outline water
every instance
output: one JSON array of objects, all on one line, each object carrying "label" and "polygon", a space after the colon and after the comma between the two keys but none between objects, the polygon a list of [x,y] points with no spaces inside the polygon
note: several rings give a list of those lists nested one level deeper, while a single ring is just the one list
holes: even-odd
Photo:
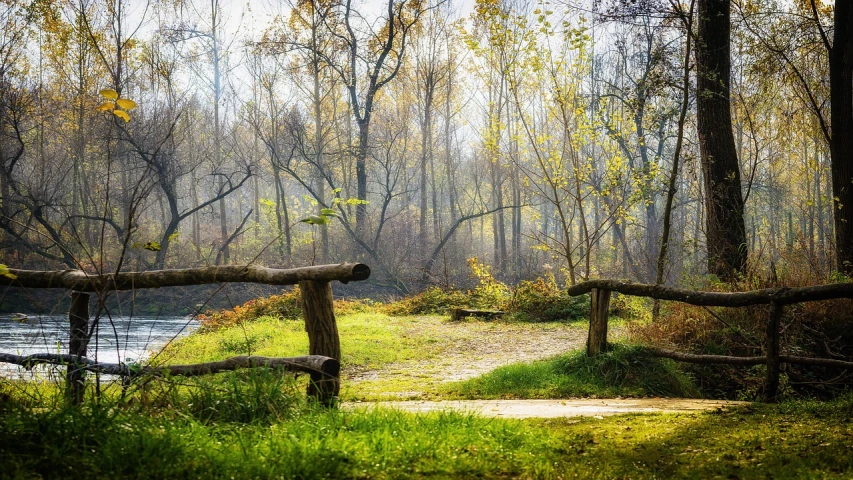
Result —
[{"label": "water", "polygon": [[[133,361],[144,361],[152,352],[160,348],[173,338],[185,335],[196,329],[199,323],[190,317],[145,317],[115,318],[111,321],[107,318],[100,318],[97,340],[97,346],[93,335],[88,348],[88,357],[94,359],[97,352],[97,361],[104,363],[113,363]],[[15,315],[0,315],[0,352],[27,355],[38,353],[68,353],[69,325],[67,315],[38,315],[32,314],[23,319]],[[0,376],[13,377],[25,376],[22,369],[12,364],[0,363]]]}]

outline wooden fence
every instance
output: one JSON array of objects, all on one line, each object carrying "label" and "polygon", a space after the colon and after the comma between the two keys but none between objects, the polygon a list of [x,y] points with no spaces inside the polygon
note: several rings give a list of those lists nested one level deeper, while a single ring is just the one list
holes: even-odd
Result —
[{"label": "wooden fence", "polygon": [[[340,342],[333,307],[333,297],[330,282],[336,280],[343,283],[365,280],[370,277],[370,268],[363,264],[344,263],[288,269],[274,269],[251,265],[210,267],[94,275],[78,270],[50,271],[9,270],[15,278],[0,276],[0,285],[30,288],[64,288],[72,291],[69,314],[70,332],[68,354],[37,354],[25,356],[0,353],[0,362],[17,364],[29,368],[40,363],[68,365],[66,376],[68,400],[76,405],[83,401],[85,371],[91,371],[130,377],[141,375],[173,375],[192,376],[244,368],[267,367],[307,373],[311,376],[307,394],[326,405],[332,404],[339,393],[340,385]],[[304,357],[278,358],[239,356],[222,361],[199,364],[150,367],[134,370],[123,364],[102,364],[87,358],[88,341],[91,336],[89,306],[91,292],[103,294],[110,291],[237,282],[276,285],[299,285],[306,330],[309,340],[309,355]]]},{"label": "wooden fence", "polygon": [[627,295],[679,302],[700,306],[739,307],[758,305],[770,305],[770,311],[766,322],[764,356],[744,357],[717,355],[698,355],[657,348],[648,348],[652,355],[686,362],[706,364],[754,365],[764,364],[768,367],[765,388],[765,401],[776,401],[778,393],[780,369],[782,363],[853,369],[853,362],[836,359],[818,358],[784,355],[780,353],[780,325],[785,305],[814,301],[848,298],[853,298],[853,283],[840,283],[816,286],[788,288],[772,288],[735,293],[695,291],[661,286],[621,282],[612,280],[592,280],[568,287],[568,294],[574,296],[589,293],[591,298],[590,324],[587,345],[587,355],[596,356],[607,349],[608,307],[612,291]]}]

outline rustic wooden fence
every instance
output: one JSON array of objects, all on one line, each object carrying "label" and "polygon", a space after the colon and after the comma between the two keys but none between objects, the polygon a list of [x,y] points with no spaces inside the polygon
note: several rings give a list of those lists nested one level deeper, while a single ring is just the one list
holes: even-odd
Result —
[{"label": "rustic wooden fence", "polygon": [[568,294],[574,296],[589,293],[591,298],[590,323],[587,346],[587,355],[594,356],[607,350],[608,310],[611,292],[618,292],[625,295],[680,302],[700,306],[739,307],[758,305],[770,305],[770,311],[766,322],[764,356],[744,357],[717,355],[698,355],[657,348],[648,348],[652,355],[685,362],[705,364],[755,365],[765,364],[767,368],[765,391],[765,401],[775,401],[778,394],[780,367],[783,363],[847,369],[853,369],[853,362],[835,359],[782,355],[780,348],[780,325],[785,305],[816,301],[847,298],[853,298],[853,283],[840,283],[816,286],[788,288],[772,288],[735,293],[695,291],[662,286],[630,283],[608,280],[592,280],[568,287]]},{"label": "rustic wooden fence", "polygon": [[[267,367],[310,374],[308,395],[330,406],[340,391],[340,342],[333,307],[331,281],[347,282],[366,280],[370,275],[370,268],[363,264],[344,263],[288,269],[275,269],[252,265],[210,267],[94,275],[78,270],[50,271],[9,270],[15,278],[0,276],[0,285],[40,289],[59,288],[71,290],[71,305],[69,311],[70,334],[68,354],[36,354],[24,356],[0,353],[0,362],[16,364],[30,368],[36,364],[54,364],[67,365],[66,390],[69,401],[74,404],[82,403],[86,371],[117,375],[127,378],[142,375],[169,375],[194,376],[244,368]],[[110,291],[237,282],[276,285],[299,285],[306,330],[309,340],[309,355],[301,357],[277,358],[242,356],[233,357],[223,361],[189,365],[175,365],[132,369],[124,364],[103,364],[87,358],[88,341],[91,335],[89,307],[91,293],[103,294]]]}]

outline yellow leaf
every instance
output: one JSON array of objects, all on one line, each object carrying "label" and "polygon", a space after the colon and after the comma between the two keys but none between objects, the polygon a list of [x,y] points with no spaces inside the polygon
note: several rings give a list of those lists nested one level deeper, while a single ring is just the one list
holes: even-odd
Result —
[{"label": "yellow leaf", "polygon": [[130,118],[129,115],[125,112],[121,110],[113,110],[112,113],[116,116],[122,119],[126,122],[130,122]]},{"label": "yellow leaf", "polygon": [[115,90],[111,89],[103,89],[99,91],[100,95],[106,98],[111,100],[115,100],[118,98],[118,94]]},{"label": "yellow leaf", "polygon": [[100,111],[111,111],[115,109],[115,105],[113,102],[109,101],[105,102],[98,107],[97,110]]},{"label": "yellow leaf", "polygon": [[133,109],[137,107],[137,103],[132,100],[124,98],[120,98],[116,100],[116,104],[120,107],[128,111]]}]

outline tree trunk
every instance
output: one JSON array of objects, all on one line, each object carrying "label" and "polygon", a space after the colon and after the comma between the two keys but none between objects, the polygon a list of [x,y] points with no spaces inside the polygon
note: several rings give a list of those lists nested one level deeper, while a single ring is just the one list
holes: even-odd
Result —
[{"label": "tree trunk", "polygon": [[706,199],[706,227],[709,273],[716,275],[725,281],[732,281],[745,269],[747,257],[746,237],[744,219],[744,203],[741,190],[740,171],[732,128],[730,100],[730,0],[698,0],[697,90],[697,126]]},{"label": "tree trunk", "polygon": [[853,31],[853,6],[848,2],[836,2],[834,13],[834,23],[833,44],[829,54],[829,68],[831,103],[831,133],[830,148],[832,160],[831,168],[834,203],[834,218],[836,249],[837,253],[836,264],[837,268],[848,275],[853,275],[853,197],[853,87]]}]

